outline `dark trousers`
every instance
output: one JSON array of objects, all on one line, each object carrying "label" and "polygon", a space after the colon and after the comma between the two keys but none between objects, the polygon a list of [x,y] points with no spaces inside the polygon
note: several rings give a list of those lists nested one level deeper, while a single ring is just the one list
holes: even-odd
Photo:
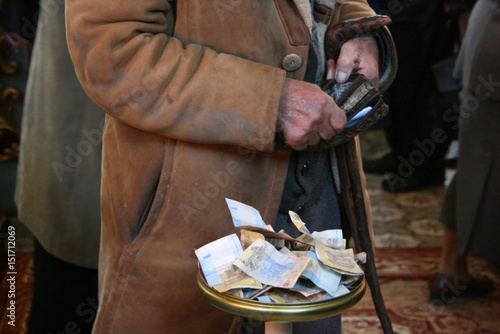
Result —
[{"label": "dark trousers", "polygon": [[61,260],[47,252],[38,241],[35,241],[33,298],[28,325],[28,334],[43,334],[76,333],[85,334],[91,332],[97,309],[97,270],[74,265]]}]

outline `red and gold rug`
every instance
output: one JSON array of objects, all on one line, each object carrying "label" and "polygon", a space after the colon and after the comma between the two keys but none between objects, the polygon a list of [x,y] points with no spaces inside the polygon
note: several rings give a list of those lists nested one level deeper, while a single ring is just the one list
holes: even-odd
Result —
[{"label": "red and gold rug", "polygon": [[[496,290],[487,298],[481,298],[462,300],[456,300],[448,305],[440,304],[436,306],[429,302],[428,289],[428,280],[439,266],[440,248],[378,248],[376,252],[377,273],[379,278],[385,304],[392,322],[395,333],[428,333],[451,334],[500,333],[500,274],[498,270],[481,259],[470,258],[469,267],[474,275],[480,277],[488,277],[495,282]],[[356,306],[342,314],[342,333],[349,334],[376,334],[382,331],[368,290],[366,294]]]}]

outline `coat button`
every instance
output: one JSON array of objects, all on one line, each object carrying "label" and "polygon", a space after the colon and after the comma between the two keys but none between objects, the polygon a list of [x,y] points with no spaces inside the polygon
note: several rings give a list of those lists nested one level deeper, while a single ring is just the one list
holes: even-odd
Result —
[{"label": "coat button", "polygon": [[282,62],[283,68],[288,71],[294,71],[300,68],[302,64],[302,59],[299,55],[295,54],[287,54],[289,55],[285,56]]},{"label": "coat button", "polygon": [[301,170],[301,175],[305,175],[309,172],[311,163],[310,161],[307,161],[302,165]]},{"label": "coat button", "polygon": [[299,206],[297,210],[297,213],[300,214],[304,212],[305,208],[305,204],[300,206]]}]

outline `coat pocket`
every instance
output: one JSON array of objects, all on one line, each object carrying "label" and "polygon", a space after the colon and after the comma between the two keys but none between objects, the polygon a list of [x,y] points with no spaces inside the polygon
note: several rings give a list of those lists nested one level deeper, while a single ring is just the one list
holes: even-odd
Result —
[{"label": "coat pocket", "polygon": [[139,234],[143,227],[148,217],[151,210],[152,204],[154,200],[155,196],[158,186],[158,181],[157,181],[152,190],[145,207],[140,217],[139,221],[137,225],[136,233],[136,237]]}]

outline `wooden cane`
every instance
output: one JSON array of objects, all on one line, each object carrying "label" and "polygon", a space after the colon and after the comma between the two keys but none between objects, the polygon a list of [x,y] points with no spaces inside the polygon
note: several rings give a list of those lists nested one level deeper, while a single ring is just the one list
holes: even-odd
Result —
[{"label": "wooden cane", "polygon": [[361,180],[358,161],[354,139],[352,139],[345,144],[346,162],[354,205],[354,209],[355,213],[357,234],[362,251],[366,253],[367,257],[365,269],[366,280],[370,288],[374,305],[383,330],[385,334],[392,334],[393,330],[391,322],[386,309],[377,276],[371,239],[368,224],[364,199],[364,195]]}]

